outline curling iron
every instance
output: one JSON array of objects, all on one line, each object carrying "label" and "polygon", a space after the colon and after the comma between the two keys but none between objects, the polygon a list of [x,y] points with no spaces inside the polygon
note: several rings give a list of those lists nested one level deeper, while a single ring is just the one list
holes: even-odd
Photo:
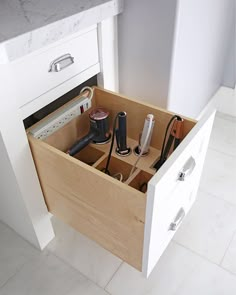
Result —
[{"label": "curling iron", "polygon": [[154,116],[153,118],[151,114],[148,114],[144,122],[143,130],[140,137],[139,144],[134,150],[134,152],[137,156],[138,155],[141,153],[142,150],[142,156],[144,156],[148,154],[149,152],[150,144],[152,136],[154,124],[155,122]]},{"label": "curling iron", "polygon": [[[145,131],[147,127],[147,131],[144,132],[145,136],[143,143],[144,144],[135,148],[135,152],[137,155],[136,150],[138,150],[138,155],[137,159],[132,168],[130,172],[129,177],[133,174],[139,161],[147,147],[148,141],[150,144],[151,136],[155,120],[153,114],[148,114],[145,120],[144,126],[144,129]],[[148,148],[147,150],[149,150],[149,145]],[[146,126],[145,125],[147,124],[147,126]]]}]

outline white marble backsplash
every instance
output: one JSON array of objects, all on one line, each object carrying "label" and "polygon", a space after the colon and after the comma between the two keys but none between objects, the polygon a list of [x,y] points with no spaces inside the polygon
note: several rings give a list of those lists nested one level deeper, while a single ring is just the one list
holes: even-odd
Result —
[{"label": "white marble backsplash", "polygon": [[98,23],[107,18],[121,12],[123,7],[123,0],[69,0],[65,1],[53,0],[0,0],[0,64],[6,63],[12,61],[33,51],[52,43],[92,25]]}]

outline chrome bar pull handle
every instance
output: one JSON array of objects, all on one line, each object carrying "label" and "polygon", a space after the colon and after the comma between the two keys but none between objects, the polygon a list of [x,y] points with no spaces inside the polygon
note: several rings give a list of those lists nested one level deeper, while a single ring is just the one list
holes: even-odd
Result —
[{"label": "chrome bar pull handle", "polygon": [[49,68],[49,72],[58,72],[64,69],[74,63],[74,57],[70,56],[72,55],[68,53],[59,57],[53,61],[51,63]]},{"label": "chrome bar pull handle", "polygon": [[196,163],[195,159],[191,156],[184,165],[182,169],[179,173],[178,176],[178,180],[181,181],[185,181],[186,177],[189,176],[190,176],[194,169],[196,165]]},{"label": "chrome bar pull handle", "polygon": [[182,221],[185,216],[185,212],[183,208],[181,208],[177,214],[173,222],[172,221],[169,227],[169,230],[174,231],[176,231],[177,228]]}]

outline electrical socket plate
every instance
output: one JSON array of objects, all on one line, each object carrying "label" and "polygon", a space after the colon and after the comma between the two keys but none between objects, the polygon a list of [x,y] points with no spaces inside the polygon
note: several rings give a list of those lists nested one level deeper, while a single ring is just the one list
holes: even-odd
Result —
[{"label": "electrical socket plate", "polygon": [[92,100],[87,97],[81,97],[80,99],[75,101],[70,104],[69,104],[62,110],[57,112],[52,116],[51,116],[46,120],[43,121],[42,124],[37,125],[35,128],[31,129],[30,133],[36,138],[42,140],[49,136],[72,120],[76,117],[80,115],[91,107],[91,101]]}]

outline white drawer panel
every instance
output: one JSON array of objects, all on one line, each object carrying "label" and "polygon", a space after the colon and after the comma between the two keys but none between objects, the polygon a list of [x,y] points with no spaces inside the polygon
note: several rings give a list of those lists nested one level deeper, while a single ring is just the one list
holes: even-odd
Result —
[{"label": "white drawer panel", "polygon": [[[143,272],[145,276],[149,275],[172,238],[175,232],[168,232],[169,225],[181,208],[184,208],[185,214],[189,211],[195,199],[198,187],[206,153],[211,130],[214,118],[214,114],[208,114],[201,120],[195,126],[181,144],[149,182],[147,203],[146,210],[146,216],[144,240],[143,265]],[[178,176],[185,164],[190,158],[194,159],[195,165],[189,176],[183,181],[178,180]]]},{"label": "white drawer panel", "polygon": [[[19,106],[23,105],[54,88],[66,81],[79,74],[94,65],[98,64],[99,60],[98,55],[97,30],[95,26],[91,31],[86,31],[75,38],[67,41],[57,46],[51,48],[37,55],[33,54],[24,59],[13,64],[13,74],[18,82],[18,90],[20,94]],[[64,64],[71,63],[69,58],[64,61],[58,63],[61,65],[61,70],[57,72],[50,72],[50,63],[66,54],[69,54],[73,59],[75,61],[63,69]]]}]

